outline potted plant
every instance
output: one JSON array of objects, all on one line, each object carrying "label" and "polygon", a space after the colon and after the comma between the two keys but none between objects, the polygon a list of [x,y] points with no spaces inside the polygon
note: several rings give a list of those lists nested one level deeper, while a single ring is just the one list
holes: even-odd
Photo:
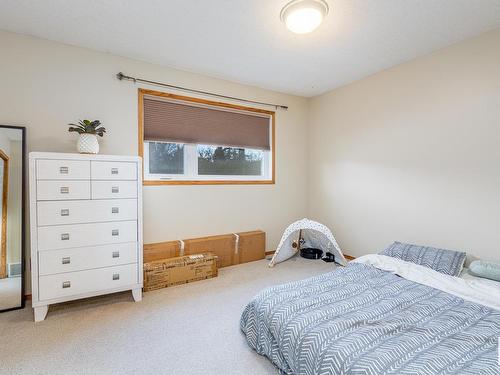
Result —
[{"label": "potted plant", "polygon": [[77,132],[79,135],[77,143],[77,148],[79,153],[97,154],[99,151],[99,145],[98,141],[97,136],[103,137],[104,133],[107,132],[105,128],[101,126],[101,122],[98,120],[91,121],[89,120],[80,120],[78,124],[69,124],[70,126],[68,130],[70,132]]}]

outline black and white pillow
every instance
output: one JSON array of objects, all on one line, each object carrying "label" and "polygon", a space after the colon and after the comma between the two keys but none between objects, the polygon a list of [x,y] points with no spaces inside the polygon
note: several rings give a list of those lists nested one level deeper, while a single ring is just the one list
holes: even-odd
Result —
[{"label": "black and white pillow", "polygon": [[462,271],[466,257],[466,253],[464,252],[410,244],[398,242],[395,242],[378,254],[397,258],[433,269],[441,273],[453,276],[458,276]]}]

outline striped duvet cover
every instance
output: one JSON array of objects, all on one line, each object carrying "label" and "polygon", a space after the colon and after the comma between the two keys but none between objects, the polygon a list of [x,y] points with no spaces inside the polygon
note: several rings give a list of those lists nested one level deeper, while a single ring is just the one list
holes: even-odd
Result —
[{"label": "striped duvet cover", "polygon": [[241,318],[241,328],[250,346],[259,353],[266,356],[285,374],[473,374],[500,374],[498,359],[498,342],[500,334],[500,311],[472,302],[436,289],[407,280],[396,275],[365,264],[350,263],[347,267],[325,274],[304,280],[268,288],[255,297],[246,307]]}]

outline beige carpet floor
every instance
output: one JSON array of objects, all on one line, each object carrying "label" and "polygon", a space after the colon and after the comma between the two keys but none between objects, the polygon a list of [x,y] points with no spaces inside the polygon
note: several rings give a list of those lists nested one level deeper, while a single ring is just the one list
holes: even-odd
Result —
[{"label": "beige carpet floor", "polygon": [[320,261],[310,261],[297,257],[269,269],[265,260],[221,269],[217,278],[145,293],[142,302],[134,303],[130,293],[125,293],[62,304],[51,307],[46,321],[34,324],[31,308],[0,314],[0,374],[8,374],[208,374],[277,374],[276,369],[267,359],[257,354],[249,348],[239,328],[240,315],[247,302],[264,287],[328,272],[334,268],[333,264]]},{"label": "beige carpet floor", "polygon": [[0,310],[5,309],[16,307],[21,305],[21,277],[11,277],[7,278],[0,279]]}]

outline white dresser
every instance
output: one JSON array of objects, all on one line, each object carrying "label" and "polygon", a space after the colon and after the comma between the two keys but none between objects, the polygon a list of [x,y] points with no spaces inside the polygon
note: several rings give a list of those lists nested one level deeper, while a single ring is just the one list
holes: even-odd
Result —
[{"label": "white dresser", "polygon": [[50,304],[115,292],[131,290],[135,301],[141,300],[143,280],[142,229],[142,160],[138,157],[32,152],[29,159],[31,250],[32,304],[36,321],[44,320]]}]

